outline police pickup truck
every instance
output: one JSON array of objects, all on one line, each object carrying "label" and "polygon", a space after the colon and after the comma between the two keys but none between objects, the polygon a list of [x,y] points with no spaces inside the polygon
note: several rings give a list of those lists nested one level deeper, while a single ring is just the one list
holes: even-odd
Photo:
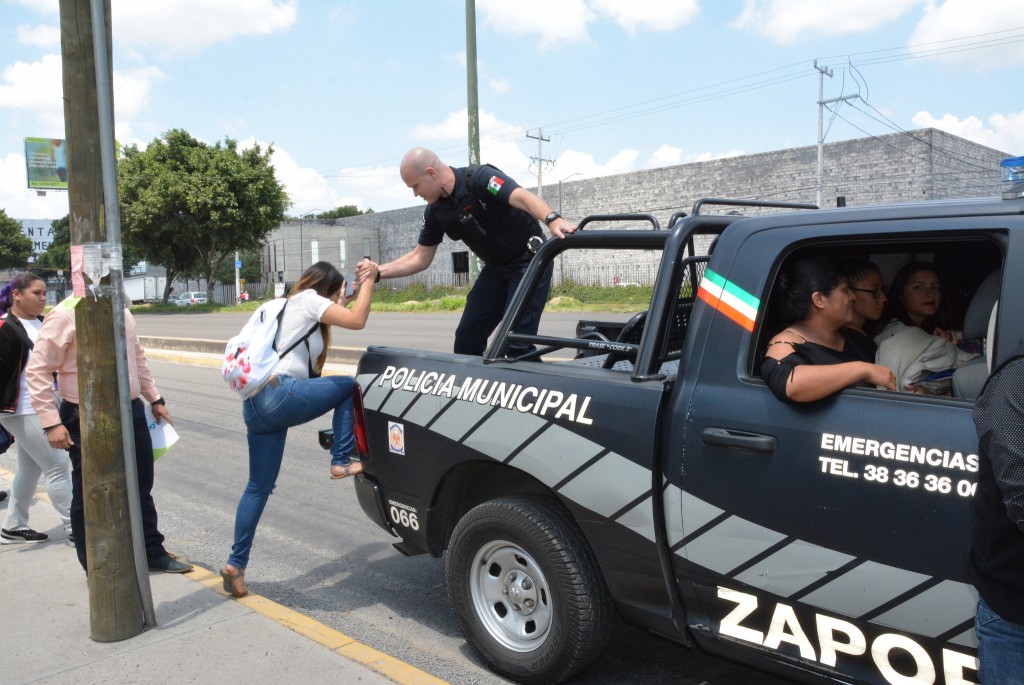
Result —
[{"label": "police pickup truck", "polygon": [[[1024,199],[994,199],[816,210],[811,206],[740,202],[744,216],[705,199],[661,229],[652,215],[588,217],[586,230],[541,246],[483,358],[371,346],[358,364],[357,436],[366,467],[354,486],[366,515],[401,540],[394,546],[402,553],[442,556],[450,598],[465,635],[491,668],[522,683],[561,682],[601,657],[617,618],[685,645],[692,645],[799,681],[917,685],[974,683],[978,667],[973,621],[977,597],[963,570],[979,458],[971,412],[988,367],[1024,341],[1024,317],[1014,293],[1024,292]],[[984,341],[984,355],[958,371],[946,396],[854,387],[812,404],[786,404],[775,398],[760,375],[760,360],[778,325],[769,306],[780,269],[809,250],[870,258],[888,279],[908,260],[932,260],[942,274],[946,302],[961,313],[965,337]],[[656,274],[649,306],[624,322],[588,322],[575,337],[527,336],[512,332],[543,272],[564,259],[587,263],[615,259],[653,264]],[[511,354],[512,343],[536,345],[533,353]]]}]

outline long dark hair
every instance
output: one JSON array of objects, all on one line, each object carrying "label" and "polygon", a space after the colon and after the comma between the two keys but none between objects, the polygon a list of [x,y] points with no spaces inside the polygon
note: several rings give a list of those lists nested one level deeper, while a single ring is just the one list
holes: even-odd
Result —
[{"label": "long dark hair", "polygon": [[811,299],[814,292],[820,292],[826,296],[839,286],[844,277],[843,271],[836,260],[826,255],[814,254],[800,257],[788,263],[779,275],[773,297],[773,309],[781,328],[804,320],[809,314],[812,304]]},{"label": "long dark hair", "polygon": [[[902,292],[913,274],[922,271],[926,271],[936,274],[941,285],[943,278],[935,264],[923,261],[912,261],[901,267],[894,277],[887,293],[887,301],[883,313],[882,320],[886,322],[896,319],[908,326],[916,327],[915,323],[911,320],[902,299]],[[943,293],[937,313],[925,319],[922,328],[930,333],[937,327],[947,328],[947,299]]]},{"label": "long dark hair", "polygon": [[[305,270],[289,293],[289,298],[305,290],[313,290],[323,297],[331,299],[343,286],[345,279],[338,269],[328,262],[321,261],[313,264]],[[329,352],[331,335],[329,324],[320,323],[321,336],[323,340],[323,350],[315,365],[317,372],[321,371],[326,361]]]},{"label": "long dark hair", "polygon": [[39,275],[29,272],[19,272],[7,283],[0,289],[0,316],[6,313],[13,307],[13,293],[16,291],[23,291],[32,285],[32,283],[43,280]]}]

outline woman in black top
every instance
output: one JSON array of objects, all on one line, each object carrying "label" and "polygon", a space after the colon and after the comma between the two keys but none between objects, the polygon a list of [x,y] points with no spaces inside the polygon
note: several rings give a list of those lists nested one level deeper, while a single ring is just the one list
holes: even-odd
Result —
[{"label": "woman in black top", "polygon": [[805,256],[794,261],[785,268],[776,285],[774,305],[778,319],[789,324],[770,341],[761,368],[762,374],[771,390],[780,400],[788,402],[810,402],[855,385],[880,386],[895,390],[895,378],[888,368],[862,360],[844,336],[843,329],[851,321],[853,298],[846,279],[837,263],[824,256]]}]

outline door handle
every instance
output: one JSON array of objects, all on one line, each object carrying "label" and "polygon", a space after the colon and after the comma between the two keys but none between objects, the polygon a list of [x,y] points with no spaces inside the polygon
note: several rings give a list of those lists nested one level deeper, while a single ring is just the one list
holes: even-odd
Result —
[{"label": "door handle", "polygon": [[704,445],[715,447],[725,447],[766,454],[773,454],[776,449],[776,437],[721,428],[709,427],[702,430],[702,441]]}]

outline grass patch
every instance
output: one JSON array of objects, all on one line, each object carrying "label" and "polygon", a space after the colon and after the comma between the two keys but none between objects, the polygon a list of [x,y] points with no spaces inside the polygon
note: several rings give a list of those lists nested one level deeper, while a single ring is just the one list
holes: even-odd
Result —
[{"label": "grass patch", "polygon": [[[589,311],[620,312],[641,311],[649,306],[653,290],[651,286],[628,286],[608,287],[584,285],[571,281],[566,281],[551,288],[546,309],[554,311]],[[428,290],[424,284],[414,284],[408,288],[398,289],[378,286],[374,293],[372,310],[382,312],[441,312],[460,311],[464,308],[469,287],[433,287]],[[181,307],[172,304],[156,304],[134,305],[130,308],[136,313],[159,314],[194,314],[229,311],[236,312],[253,312],[266,300],[253,300],[245,303],[229,305],[214,303]]]}]

